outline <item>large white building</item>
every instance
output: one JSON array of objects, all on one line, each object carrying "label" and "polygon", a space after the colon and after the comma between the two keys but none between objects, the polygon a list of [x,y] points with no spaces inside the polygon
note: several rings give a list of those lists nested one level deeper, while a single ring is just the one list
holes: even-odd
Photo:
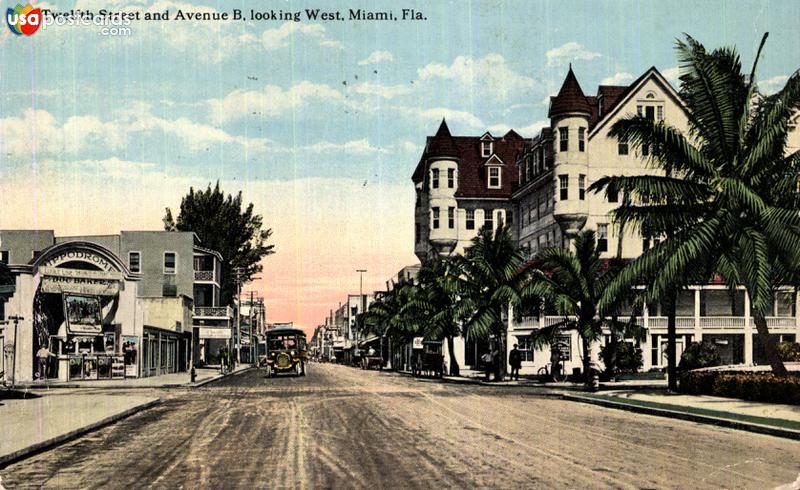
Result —
[{"label": "large white building", "polygon": [[[680,130],[687,131],[687,117],[680,96],[656,68],[651,68],[628,86],[599,86],[595,95],[585,95],[571,67],[557,96],[551,98],[549,113],[550,125],[532,139],[524,139],[512,130],[498,139],[488,133],[475,137],[452,136],[444,121],[434,137],[430,137],[412,178],[417,192],[415,212],[415,253],[423,261],[435,253],[444,256],[462,252],[485,222],[496,226],[500,219],[512,225],[514,238],[532,254],[545,247],[568,246],[570,238],[583,229],[594,229],[605,257],[635,258],[659,238],[640,235],[638,231],[616,229],[609,213],[620,204],[621,195],[587,193],[586,188],[605,175],[638,175],[659,171],[647,164],[647,149],[635,150],[625,142],[609,137],[609,130],[618,119],[637,114],[656,120],[664,120]],[[749,301],[743,289],[732,295],[722,283],[690,287],[678,296],[678,357],[691,341],[707,340],[716,344],[725,363],[766,363],[749,311]],[[509,311],[507,345],[519,344],[523,352],[522,372],[534,373],[550,361],[549,350],[536,351],[531,348],[530,333],[561,320],[545,311]],[[637,312],[638,322],[649,330],[646,340],[641,343],[645,369],[666,366],[666,320],[656,303]],[[777,293],[773,314],[766,319],[771,332],[779,340],[797,341],[797,292],[788,288]],[[480,342],[457,343],[456,355],[466,366],[475,366],[486,345]],[[571,347],[568,369],[581,368],[579,339],[574,334],[564,339]],[[797,131],[789,139],[790,148],[800,146]]]}]

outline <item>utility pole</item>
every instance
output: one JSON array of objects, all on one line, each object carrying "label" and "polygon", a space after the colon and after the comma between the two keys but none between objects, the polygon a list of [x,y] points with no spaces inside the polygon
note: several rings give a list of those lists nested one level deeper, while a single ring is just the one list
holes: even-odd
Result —
[{"label": "utility pole", "polygon": [[18,325],[19,321],[23,321],[25,318],[18,315],[14,315],[7,318],[14,322],[14,341],[11,346],[12,356],[11,382],[10,386],[13,388],[15,384],[16,378],[16,353],[18,345]]},{"label": "utility pole", "polygon": [[[363,293],[363,274],[368,271],[365,269],[357,269],[356,272],[360,273],[360,277],[359,298],[361,307],[359,313],[361,313],[363,319],[363,314],[366,308],[366,302]],[[361,325],[357,325],[357,329],[355,337],[356,342],[356,346],[355,350],[359,352],[358,340],[360,336]]]},{"label": "utility pole", "polygon": [[236,360],[237,364],[241,362],[240,352],[241,332],[241,287],[243,271],[242,267],[235,267],[234,271],[237,288],[237,299],[236,322],[236,333],[235,338]]}]

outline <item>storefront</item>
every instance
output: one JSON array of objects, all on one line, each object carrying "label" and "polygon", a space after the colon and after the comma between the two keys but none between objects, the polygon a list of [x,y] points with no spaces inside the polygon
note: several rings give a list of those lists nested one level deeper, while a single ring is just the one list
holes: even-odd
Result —
[{"label": "storefront", "polygon": [[73,380],[119,379],[138,376],[140,326],[141,313],[136,308],[137,285],[140,278],[138,274],[132,274],[121,260],[102,246],[86,242],[67,242],[44,249],[29,265],[11,267],[15,280],[16,292],[8,300],[6,309],[21,318],[14,341],[16,382],[21,382],[47,379]]},{"label": "storefront", "polygon": [[143,330],[142,349],[142,368],[141,373],[142,377],[155,376],[186,371],[190,356],[191,340],[191,334],[185,334],[149,326],[145,326]]}]

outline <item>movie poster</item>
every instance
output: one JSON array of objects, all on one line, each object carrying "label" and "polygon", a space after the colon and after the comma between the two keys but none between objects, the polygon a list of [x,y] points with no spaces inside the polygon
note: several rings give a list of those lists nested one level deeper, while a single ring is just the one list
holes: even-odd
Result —
[{"label": "movie poster", "polygon": [[68,332],[74,334],[102,334],[102,327],[101,306],[99,298],[95,296],[69,295],[64,295],[64,306]]}]

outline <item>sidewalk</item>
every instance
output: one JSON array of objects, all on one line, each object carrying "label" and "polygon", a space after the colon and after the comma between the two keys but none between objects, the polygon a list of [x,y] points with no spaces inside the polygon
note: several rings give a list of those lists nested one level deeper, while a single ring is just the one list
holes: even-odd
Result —
[{"label": "sidewalk", "polygon": [[174,373],[151,377],[111,380],[95,380],[62,382],[58,381],[36,382],[17,385],[16,388],[22,389],[45,390],[51,388],[101,388],[110,389],[163,388],[186,387],[199,387],[229,375],[237,374],[252,367],[251,365],[240,365],[232,372],[222,375],[218,368],[202,368],[196,369],[196,379],[193,384],[190,380],[190,372]]},{"label": "sidewalk", "polygon": [[0,468],[8,464],[114,422],[159,403],[160,398],[149,396],[119,396],[93,393],[88,395],[77,392],[61,392],[42,395],[30,395],[23,399],[0,398]]},{"label": "sidewalk", "polygon": [[563,399],[582,402],[653,415],[682,419],[697,422],[717,425],[793,439],[800,440],[800,406],[756,402],[736,399],[707,396],[686,395],[671,393],[665,389],[645,390],[622,389],[592,393],[565,393]]}]

